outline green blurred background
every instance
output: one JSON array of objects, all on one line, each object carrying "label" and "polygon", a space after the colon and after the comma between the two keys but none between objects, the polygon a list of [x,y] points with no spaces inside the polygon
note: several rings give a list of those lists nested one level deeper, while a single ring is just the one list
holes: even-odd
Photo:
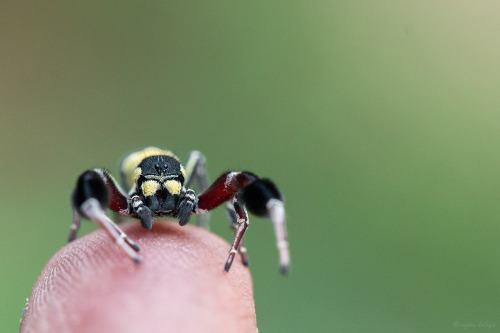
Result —
[{"label": "green blurred background", "polygon": [[[116,174],[119,158],[130,150],[151,144],[167,148],[184,157],[194,148],[206,153],[211,179],[227,169],[247,169],[274,179],[285,195],[293,266],[289,277],[280,277],[271,224],[253,217],[246,240],[251,256],[258,321],[260,332],[454,332],[464,330],[500,330],[500,203],[500,151],[500,4],[496,1],[311,1],[84,1],[1,1],[0,6],[0,283],[0,323],[2,332],[17,330],[24,302],[44,264],[65,243],[71,219],[69,195],[78,174],[89,167],[104,166]],[[212,230],[230,241],[231,237],[222,209],[212,215]],[[96,229],[91,223],[85,223],[84,233]]]}]

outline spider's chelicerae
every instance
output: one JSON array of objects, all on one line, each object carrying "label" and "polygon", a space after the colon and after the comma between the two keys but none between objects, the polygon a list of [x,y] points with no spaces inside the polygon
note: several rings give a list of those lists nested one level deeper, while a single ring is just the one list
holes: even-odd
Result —
[{"label": "spider's chelicerae", "polygon": [[[212,185],[208,186],[205,164],[205,157],[199,151],[193,151],[189,154],[185,169],[175,154],[152,146],[127,154],[120,163],[122,185],[128,189],[127,193],[106,170],[98,168],[88,170],[80,175],[71,197],[74,216],[68,241],[75,240],[80,224],[80,216],[92,220],[107,231],[125,253],[131,257],[136,263],[140,263],[139,246],[128,237],[104,212],[108,208],[122,215],[139,219],[145,229],[152,229],[153,217],[168,216],[176,218],[181,226],[188,223],[192,215],[200,215],[200,226],[208,227],[209,214],[204,214],[226,202],[230,223],[235,235],[224,269],[229,271],[236,253],[240,253],[243,264],[248,265],[246,250],[243,244],[243,236],[249,224],[246,208],[255,215],[270,217],[274,227],[280,261],[280,269],[283,274],[288,271],[290,259],[286,234],[284,204],[280,192],[270,180],[262,179],[250,172],[225,172]],[[195,180],[200,193],[196,195],[189,185]]]}]

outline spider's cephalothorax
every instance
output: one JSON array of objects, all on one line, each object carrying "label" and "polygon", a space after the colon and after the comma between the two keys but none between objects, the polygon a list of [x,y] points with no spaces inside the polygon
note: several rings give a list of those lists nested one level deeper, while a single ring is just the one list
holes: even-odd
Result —
[{"label": "spider's cephalothorax", "polygon": [[123,185],[128,189],[129,204],[128,205],[128,212],[131,216],[139,218],[143,226],[147,229],[151,229],[153,221],[151,217],[165,215],[179,217],[179,221],[183,225],[189,222],[192,210],[196,203],[195,196],[193,191],[187,191],[184,187],[186,177],[186,173],[178,158],[170,152],[153,147],[149,147],[142,150],[131,152],[123,158],[120,166]]},{"label": "spider's cephalothorax", "polygon": [[[205,157],[199,151],[194,151],[189,154],[185,169],[175,155],[169,151],[153,147],[149,147],[127,154],[120,163],[122,184],[128,192],[124,190],[106,170],[97,168],[86,171],[80,175],[72,195],[72,202],[74,214],[69,240],[75,239],[80,225],[80,216],[91,219],[104,228],[124,251],[136,262],[141,262],[138,254],[139,248],[104,212],[108,208],[124,216],[138,218],[145,229],[151,229],[154,216],[172,216],[178,219],[180,225],[188,224],[191,216],[200,214],[200,225],[208,228],[209,211],[226,202],[231,226],[235,235],[224,269],[228,272],[236,253],[240,252],[243,264],[248,265],[246,250],[243,244],[243,236],[249,224],[245,207],[254,215],[270,217],[273,223],[280,257],[280,268],[282,273],[287,273],[290,261],[286,234],[284,206],[282,196],[274,184],[269,180],[260,178],[249,172],[225,172],[209,187],[205,167]],[[197,195],[189,187],[194,179],[201,194]]]}]

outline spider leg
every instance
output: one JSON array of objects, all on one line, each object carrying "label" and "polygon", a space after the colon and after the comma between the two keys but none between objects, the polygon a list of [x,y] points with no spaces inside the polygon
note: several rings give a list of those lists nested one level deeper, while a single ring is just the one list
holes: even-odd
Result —
[{"label": "spider leg", "polygon": [[71,197],[74,216],[69,237],[69,241],[75,240],[80,223],[80,217],[88,218],[96,223],[104,229],[116,242],[118,246],[136,262],[139,263],[140,259],[136,252],[140,250],[139,246],[128,237],[105,213],[105,209],[109,207],[113,210],[122,214],[126,214],[128,205],[127,200],[121,189],[112,176],[102,169],[93,169],[85,172],[78,178],[76,187]]},{"label": "spider leg", "polygon": [[[231,200],[226,203],[227,208],[226,210],[229,221],[230,222],[230,226],[234,233],[236,236],[236,234],[238,230],[238,220],[239,218],[237,214],[235,209],[234,204]],[[249,266],[249,263],[247,255],[247,250],[245,246],[244,245],[244,241],[242,237],[238,249],[238,251],[240,254],[242,262],[245,266]]]},{"label": "spider leg", "polygon": [[[186,179],[184,185],[184,187],[188,189],[193,181],[195,181],[199,192],[203,192],[208,188],[209,184],[209,179],[206,170],[206,158],[201,152],[197,151],[192,151],[188,154],[187,161],[185,170],[186,172]],[[207,211],[207,213],[199,215],[198,220],[198,225],[206,229],[209,229],[210,214]]]},{"label": "spider leg", "polygon": [[271,199],[267,202],[266,206],[269,212],[270,217],[273,222],[276,240],[276,245],[279,253],[280,263],[280,270],[282,274],[286,274],[288,271],[290,263],[289,245],[288,244],[286,231],[285,214],[284,205],[283,201],[276,199]]},{"label": "spider leg", "polygon": [[72,224],[70,228],[70,234],[69,232],[68,242],[75,240],[81,224],[81,220],[77,210],[74,207],[73,209],[73,219]]},{"label": "spider leg", "polygon": [[129,256],[137,263],[140,263],[141,258],[139,256],[136,252],[139,248],[136,244],[132,245],[129,242],[130,240],[122,230],[112,221],[109,218],[102,209],[99,202],[93,198],[88,198],[80,207],[80,209],[84,215],[95,222],[100,226],[107,231],[110,236],[114,239],[119,247]]},{"label": "spider leg", "polygon": [[[235,234],[234,238],[227,260],[223,269],[227,272],[230,268],[234,259],[235,255],[242,244],[243,236],[249,225],[248,216],[243,206],[238,202],[236,198],[233,198],[233,204],[234,210],[237,220],[236,224],[233,228]],[[242,255],[242,261],[247,258],[243,259]]]},{"label": "spider leg", "polygon": [[196,196],[193,190],[188,189],[184,194],[180,201],[179,206],[177,212],[175,216],[179,220],[179,224],[182,226],[186,225],[189,221],[192,213],[196,210]]},{"label": "spider leg", "polygon": [[152,229],[153,219],[151,210],[147,207],[137,193],[135,193],[130,196],[130,205],[131,213],[137,216],[141,222],[142,227],[148,230]]},{"label": "spider leg", "polygon": [[[105,215],[108,221],[109,220],[111,222],[111,226],[118,232],[120,238],[124,238],[123,239],[128,245],[134,249],[134,251],[138,252],[140,251],[140,247],[125,234],[121,228],[115,223],[106,215]],[[138,260],[135,260],[133,257],[134,261],[136,261]],[[140,262],[140,257],[139,260]]]},{"label": "spider leg", "polygon": [[[290,259],[286,231],[285,213],[283,199],[279,191],[271,181],[266,179],[261,179],[254,174],[249,172],[228,172],[223,174],[204,192],[198,196],[198,212],[202,212],[211,210],[223,203],[235,197],[237,201],[243,203],[248,210],[253,214],[258,216],[270,218],[274,228],[280,261],[280,270],[282,274],[286,274],[290,264]],[[238,219],[235,239],[242,236],[246,227],[241,226]],[[237,205],[235,203],[235,211],[239,220],[242,216],[238,211]]]}]

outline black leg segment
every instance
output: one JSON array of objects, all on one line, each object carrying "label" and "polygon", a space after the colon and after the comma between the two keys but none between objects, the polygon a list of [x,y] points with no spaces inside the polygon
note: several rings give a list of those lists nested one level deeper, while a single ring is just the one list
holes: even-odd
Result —
[{"label": "black leg segment", "polygon": [[126,195],[111,175],[104,169],[95,168],[84,172],[78,179],[75,189],[72,196],[72,206],[78,209],[84,201],[90,198],[95,198],[100,203],[103,208],[109,208],[122,214],[126,213],[128,207]]},{"label": "black leg segment", "polygon": [[86,217],[80,209],[81,205],[89,198],[93,198],[97,200],[103,209],[107,209],[109,202],[109,194],[105,182],[101,174],[94,170],[90,170],[85,172],[78,178],[76,186],[72,196],[72,201],[73,205],[78,211],[82,215]]},{"label": "black leg segment", "polygon": [[246,208],[253,214],[257,216],[264,217],[269,217],[269,212],[267,207],[267,203],[272,199],[283,201],[282,197],[280,193],[276,187],[270,180],[266,179],[259,179],[245,187],[239,196],[244,203]]}]

